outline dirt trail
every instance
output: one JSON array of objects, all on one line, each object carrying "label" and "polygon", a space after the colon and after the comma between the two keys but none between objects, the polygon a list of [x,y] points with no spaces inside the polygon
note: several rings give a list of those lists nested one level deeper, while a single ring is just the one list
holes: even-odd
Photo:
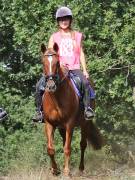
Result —
[{"label": "dirt trail", "polygon": [[0,180],[135,180],[135,169],[127,169],[129,170],[118,169],[114,171],[110,170],[106,171],[106,173],[99,173],[99,175],[96,171],[96,174],[91,174],[87,172],[83,173],[83,175],[81,175],[77,172],[73,171],[71,177],[64,177],[63,174],[60,175],[56,177],[52,176],[49,170],[47,169],[42,169],[39,171],[35,171],[12,173],[11,175],[0,177]]}]

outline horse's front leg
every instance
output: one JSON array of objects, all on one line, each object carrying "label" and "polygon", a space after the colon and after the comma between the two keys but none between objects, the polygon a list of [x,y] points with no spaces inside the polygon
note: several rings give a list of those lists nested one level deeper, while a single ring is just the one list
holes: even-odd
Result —
[{"label": "horse's front leg", "polygon": [[53,142],[54,138],[54,133],[55,129],[50,123],[46,122],[45,129],[46,134],[47,138],[47,151],[51,161],[52,171],[53,174],[56,175],[59,173],[59,170],[58,170],[54,155],[55,155],[55,151]]},{"label": "horse's front leg", "polygon": [[64,165],[64,174],[67,176],[71,175],[70,174],[69,163],[71,152],[71,143],[73,131],[73,128],[68,127],[67,129],[66,127],[66,138],[64,148],[64,154],[65,158]]}]

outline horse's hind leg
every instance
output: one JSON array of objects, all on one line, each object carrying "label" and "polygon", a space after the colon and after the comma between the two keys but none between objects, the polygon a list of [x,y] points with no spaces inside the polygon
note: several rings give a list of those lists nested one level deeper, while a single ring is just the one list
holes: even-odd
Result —
[{"label": "horse's hind leg", "polygon": [[63,147],[65,145],[66,135],[66,130],[62,128],[59,128],[59,132],[63,140]]},{"label": "horse's hind leg", "polygon": [[48,142],[47,146],[47,150],[48,154],[50,157],[52,169],[52,173],[55,175],[59,174],[60,171],[58,170],[54,155],[55,155],[55,151],[53,143],[54,137],[54,132],[55,130],[53,126],[47,122],[46,121],[45,129],[47,137],[47,144]]},{"label": "horse's hind leg", "polygon": [[84,127],[81,127],[81,139],[80,143],[81,155],[80,163],[79,168],[79,169],[82,173],[84,169],[84,156],[85,150],[87,146],[86,134],[85,129]]}]

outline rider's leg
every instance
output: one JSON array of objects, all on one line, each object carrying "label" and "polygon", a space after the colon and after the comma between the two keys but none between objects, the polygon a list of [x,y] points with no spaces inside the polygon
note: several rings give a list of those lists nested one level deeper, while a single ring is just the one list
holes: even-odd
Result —
[{"label": "rider's leg", "polygon": [[45,78],[43,75],[38,82],[37,81],[36,88],[35,100],[36,108],[36,113],[34,117],[31,119],[35,122],[43,122],[44,118],[43,120],[42,107],[42,97],[44,93],[45,87]]},{"label": "rider's leg", "polygon": [[86,79],[81,70],[77,69],[78,70],[72,70],[72,73],[78,76],[79,76],[79,77],[81,80],[82,85],[81,87],[83,94],[83,101],[85,110],[84,111],[85,119],[88,120],[95,115],[94,114],[94,113],[91,107],[90,106],[90,89],[88,80]]}]

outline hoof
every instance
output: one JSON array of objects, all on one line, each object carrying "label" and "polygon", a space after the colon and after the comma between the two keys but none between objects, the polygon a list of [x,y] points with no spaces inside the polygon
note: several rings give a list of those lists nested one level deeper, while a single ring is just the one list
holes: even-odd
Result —
[{"label": "hoof", "polygon": [[84,171],[79,169],[78,175],[81,176],[85,175],[84,174]]},{"label": "hoof", "polygon": [[84,171],[84,165],[80,165],[79,167],[79,171],[82,172]]},{"label": "hoof", "polygon": [[57,176],[61,174],[59,173],[61,173],[59,169],[55,169],[53,168],[52,167],[51,172],[54,176]]},{"label": "hoof", "polygon": [[66,170],[68,169],[64,170],[64,176],[68,178],[68,177],[71,178],[72,177],[72,173],[71,175],[70,170]]}]

